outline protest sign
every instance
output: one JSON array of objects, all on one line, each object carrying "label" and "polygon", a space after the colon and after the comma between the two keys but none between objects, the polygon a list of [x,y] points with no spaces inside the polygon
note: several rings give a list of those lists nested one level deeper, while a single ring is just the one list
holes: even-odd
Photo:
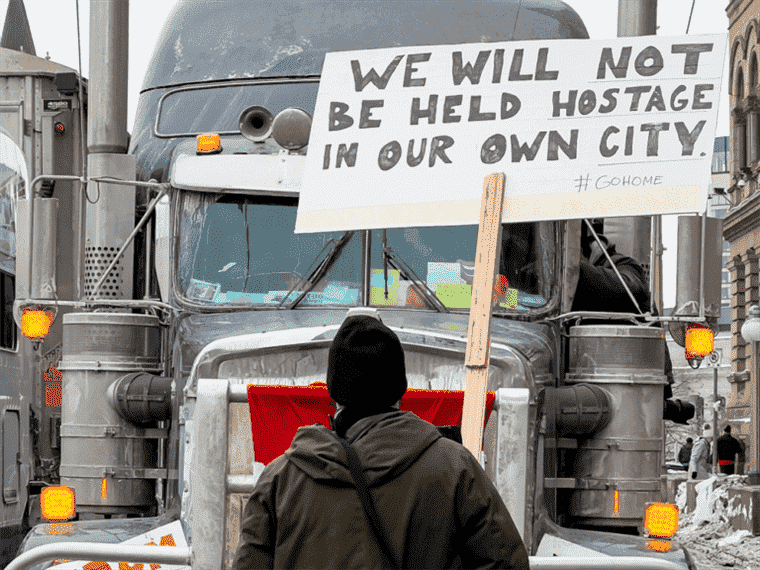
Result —
[{"label": "protest sign", "polygon": [[726,34],[673,37],[644,36],[599,40],[553,40],[404,47],[327,54],[319,88],[301,191],[296,232],[306,232],[416,226],[477,224],[482,180],[492,172],[505,172],[507,189],[503,221],[537,220],[695,212],[705,208],[727,40]]}]

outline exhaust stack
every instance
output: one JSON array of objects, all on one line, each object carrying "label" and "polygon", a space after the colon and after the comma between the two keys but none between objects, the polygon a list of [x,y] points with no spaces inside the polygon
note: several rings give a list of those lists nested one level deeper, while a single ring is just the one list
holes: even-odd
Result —
[{"label": "exhaust stack", "polygon": [[[78,511],[107,515],[122,513],[145,514],[155,505],[154,479],[161,474],[156,470],[157,442],[166,434],[154,427],[138,427],[120,415],[109,401],[109,387],[119,378],[129,373],[155,374],[160,372],[160,329],[157,317],[113,311],[109,313],[72,313],[64,315],[62,356],[59,368],[62,374],[61,445],[60,475],[62,484],[75,488]],[[126,130],[129,0],[99,0],[90,2],[90,46],[88,134],[88,174],[84,263],[84,296],[112,300],[133,299],[133,245],[126,250],[98,290],[93,290],[135,226],[135,187],[95,181],[101,177],[133,181],[136,176],[136,158],[127,154],[128,138]]]},{"label": "exhaust stack", "polygon": [[[126,154],[128,146],[127,121],[127,93],[129,0],[100,0],[90,4],[90,67],[88,133],[88,178],[109,177],[125,180],[134,180],[136,175],[136,158]],[[88,185],[87,220],[85,254],[85,296],[91,296],[96,285],[121,246],[134,228],[135,212],[135,188],[129,186],[92,182]],[[130,245],[95,295],[96,298],[133,299],[133,245]]]}]

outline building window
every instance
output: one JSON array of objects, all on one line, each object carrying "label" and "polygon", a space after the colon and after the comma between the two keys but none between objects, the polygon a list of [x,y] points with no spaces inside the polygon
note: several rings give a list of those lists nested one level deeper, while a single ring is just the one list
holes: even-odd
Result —
[{"label": "building window", "polygon": [[715,174],[728,172],[728,167],[729,137],[725,136],[721,137],[716,137],[714,143],[714,151],[712,161],[712,173]]},{"label": "building window", "polygon": [[727,214],[727,209],[729,209],[725,206],[720,206],[722,207],[717,207],[713,208],[711,213],[713,218],[721,219],[725,218]]},{"label": "building window", "polygon": [[[747,142],[747,125],[741,118],[738,122],[735,118],[734,127],[734,140],[733,171],[738,171],[742,168],[747,166],[747,155],[748,151]],[[735,99],[735,103],[737,106],[741,104],[745,97],[745,91],[743,73],[741,67],[739,67],[736,74]]]}]

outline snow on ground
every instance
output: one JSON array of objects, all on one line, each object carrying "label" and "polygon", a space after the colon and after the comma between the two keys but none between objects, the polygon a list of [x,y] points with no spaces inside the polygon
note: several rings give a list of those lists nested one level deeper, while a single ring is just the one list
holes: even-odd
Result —
[{"label": "snow on ground", "polygon": [[760,536],[753,537],[749,531],[733,529],[729,522],[729,518],[735,505],[728,505],[728,488],[746,485],[746,476],[734,475],[719,478],[712,477],[697,484],[697,504],[694,512],[686,513],[686,484],[680,485],[676,500],[681,514],[678,532],[676,538],[691,554],[699,570],[719,570],[724,569],[747,570],[760,570]]}]

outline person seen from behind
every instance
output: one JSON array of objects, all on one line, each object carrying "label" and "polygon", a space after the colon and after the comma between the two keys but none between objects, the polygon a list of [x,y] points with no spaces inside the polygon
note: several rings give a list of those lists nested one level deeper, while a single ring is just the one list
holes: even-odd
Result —
[{"label": "person seen from behind", "polygon": [[731,425],[726,425],[724,429],[724,434],[719,437],[716,442],[717,448],[718,466],[721,473],[730,475],[735,473],[735,466],[736,456],[742,454],[742,448],[738,440],[731,435]]},{"label": "person seen from behind", "polygon": [[685,444],[681,448],[678,455],[678,461],[683,465],[686,470],[690,461],[691,453],[693,446],[693,439],[690,437],[688,437]]},{"label": "person seen from behind", "polygon": [[710,441],[712,440],[713,434],[710,424],[705,424],[701,437],[698,438],[692,449],[689,465],[690,479],[706,479],[709,475],[711,471],[710,464],[711,466],[712,456],[710,450]]},{"label": "person seen from behind", "polygon": [[[527,551],[504,502],[478,462],[464,446],[440,435],[436,427],[397,405],[407,388],[403,347],[395,333],[372,315],[348,316],[338,330],[329,351],[326,382],[330,396],[339,404],[330,430],[320,424],[299,428],[289,449],[264,469],[244,510],[240,541],[233,568],[237,570],[260,568],[447,568],[451,567],[529,570]],[[369,493],[361,498],[350,468],[348,450],[342,441],[354,450]],[[377,518],[373,520],[364,509],[367,503],[374,505]],[[370,522],[378,522],[379,536]]]}]

